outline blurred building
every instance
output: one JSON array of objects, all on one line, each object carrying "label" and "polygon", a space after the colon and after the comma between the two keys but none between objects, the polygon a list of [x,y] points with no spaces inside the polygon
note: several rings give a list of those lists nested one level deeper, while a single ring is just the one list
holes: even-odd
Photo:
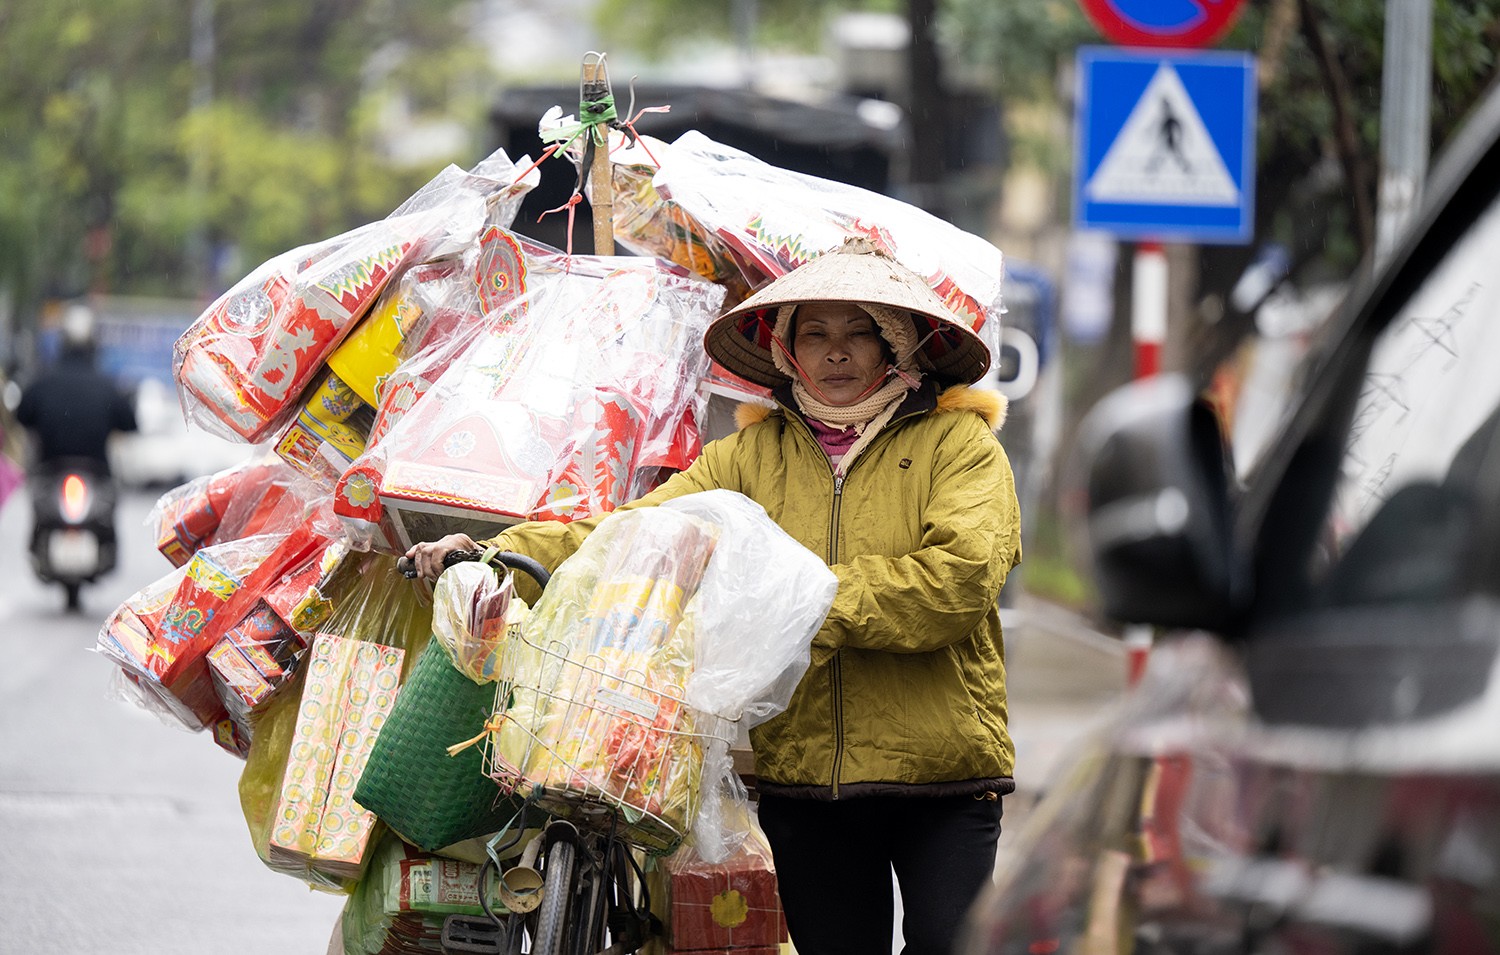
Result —
[{"label": "blurred building", "polygon": [[[635,85],[636,106],[670,105],[670,113],[645,115],[637,126],[641,133],[670,141],[690,128],[784,168],[855,185],[928,207],[967,230],[990,238],[999,213],[1000,185],[1007,154],[1000,102],[978,88],[949,86],[941,104],[945,134],[938,179],[940,196],[916,196],[912,183],[931,178],[929,170],[913,170],[912,126],[906,107],[908,26],[902,17],[892,14],[844,14],[833,19],[820,55],[790,56],[704,45],[697,56],[679,54],[659,64],[625,64],[623,56],[610,59],[615,98],[622,112],[629,101],[632,74],[643,75]],[[542,114],[555,104],[574,114],[578,98],[577,81],[570,76],[566,82],[509,82],[497,96],[491,114],[492,146],[505,148],[509,156],[540,155],[543,147],[535,129]],[[565,217],[550,217],[536,224],[537,214],[566,202],[575,178],[567,163],[544,164],[541,186],[529,196],[517,222],[517,230],[554,245],[565,244]],[[495,8],[525,6],[517,0],[493,0]],[[585,48],[579,47],[571,59],[575,76]]]}]

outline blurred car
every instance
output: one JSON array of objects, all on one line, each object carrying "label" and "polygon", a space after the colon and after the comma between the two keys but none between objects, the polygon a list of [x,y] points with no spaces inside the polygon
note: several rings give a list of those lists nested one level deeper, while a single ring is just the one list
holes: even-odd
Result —
[{"label": "blurred car", "polygon": [[185,419],[176,394],[171,385],[155,377],[145,377],[133,388],[138,431],[131,433],[113,435],[109,450],[111,471],[124,487],[155,489],[175,486],[189,479],[216,472],[247,460],[257,452],[254,447],[217,436],[189,424]]},{"label": "blurred car", "polygon": [[1218,419],[1188,381],[1172,376],[1139,382],[1106,399],[1084,424],[1086,523],[1103,609],[1112,618],[1161,628],[1145,677],[1102,732],[1054,779],[993,890],[973,911],[964,953],[1500,953],[1500,96],[1499,92],[1483,102],[1433,173],[1424,205],[1399,248],[1334,313],[1303,369],[1303,383],[1268,451],[1241,485],[1235,485]]}]

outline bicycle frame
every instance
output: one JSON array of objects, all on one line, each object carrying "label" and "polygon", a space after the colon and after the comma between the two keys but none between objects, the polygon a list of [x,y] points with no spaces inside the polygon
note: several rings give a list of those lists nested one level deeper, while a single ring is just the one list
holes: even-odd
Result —
[{"label": "bicycle frame", "polygon": [[633,846],[622,837],[611,809],[595,805],[594,825],[581,828],[572,821],[553,818],[523,856],[519,869],[529,869],[533,862],[540,864],[541,883],[531,901],[504,913],[491,912],[491,922],[451,915],[444,924],[443,943],[445,952],[493,955],[620,955],[637,952],[648,940],[661,934],[661,923],[650,911],[650,898]]}]

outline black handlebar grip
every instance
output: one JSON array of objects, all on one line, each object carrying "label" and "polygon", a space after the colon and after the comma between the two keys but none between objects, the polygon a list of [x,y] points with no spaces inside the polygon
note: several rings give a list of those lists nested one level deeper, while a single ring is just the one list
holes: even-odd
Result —
[{"label": "black handlebar grip", "polygon": [[[502,551],[495,554],[491,560],[507,567],[524,572],[533,578],[544,590],[550,581],[550,573],[537,561],[527,556],[512,552]],[[444,567],[450,567],[460,562],[481,560],[483,551],[453,550],[444,557]],[[398,559],[396,568],[406,579],[415,579],[418,575],[414,562],[403,555]]]},{"label": "black handlebar grip", "polygon": [[543,590],[548,586],[551,574],[537,561],[524,555],[513,552],[503,551],[497,553],[493,559],[498,562],[515,570],[521,571],[532,577]]}]

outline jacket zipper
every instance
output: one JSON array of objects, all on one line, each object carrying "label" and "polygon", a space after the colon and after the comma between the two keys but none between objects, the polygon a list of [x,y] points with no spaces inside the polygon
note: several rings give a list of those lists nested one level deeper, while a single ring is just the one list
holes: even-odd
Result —
[{"label": "jacket zipper", "polygon": [[[832,798],[836,801],[839,797],[839,782],[844,743],[841,673],[841,654],[835,653],[832,659],[830,678],[835,747],[832,768]],[[829,534],[829,566],[838,562],[838,532],[842,489],[846,477],[835,472]]]},{"label": "jacket zipper", "polygon": [[[844,736],[841,675],[841,655],[835,651],[830,664],[830,694],[834,727],[834,754],[831,779],[832,799],[837,800],[839,796],[839,780],[844,749]],[[829,529],[829,566],[837,563],[839,557],[837,542],[842,490],[848,474],[839,474],[830,461],[830,472],[834,479],[833,493]],[[883,441],[896,423],[924,412],[909,412],[887,422],[875,441]],[[799,423],[806,437],[821,454],[822,450],[810,428],[795,415],[790,415]],[[851,469],[867,457],[873,446],[873,441],[852,465]]]}]

